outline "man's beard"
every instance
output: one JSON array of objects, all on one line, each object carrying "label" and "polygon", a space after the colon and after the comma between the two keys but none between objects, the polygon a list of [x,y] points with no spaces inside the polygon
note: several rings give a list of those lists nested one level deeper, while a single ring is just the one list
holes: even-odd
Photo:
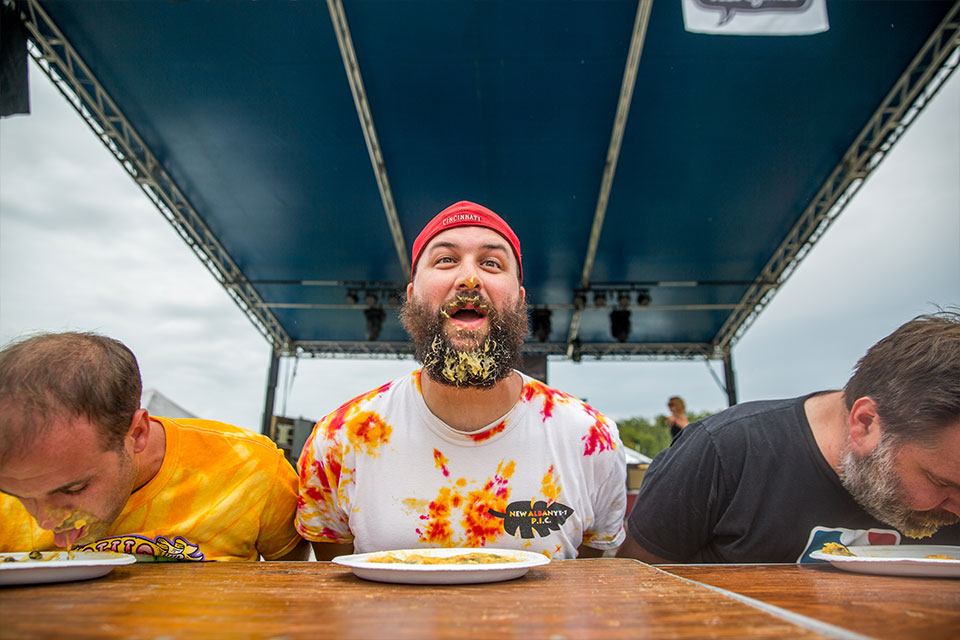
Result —
[{"label": "man's beard", "polygon": [[841,482],[854,499],[869,513],[878,520],[892,526],[910,538],[922,538],[932,535],[941,527],[956,523],[960,517],[943,510],[917,511],[907,508],[904,489],[895,469],[898,448],[893,439],[883,434],[874,451],[862,457],[858,456],[849,447],[842,457],[840,469]]},{"label": "man's beard", "polygon": [[[441,384],[463,388],[490,388],[508,376],[521,363],[521,346],[527,333],[526,301],[521,298],[513,308],[500,312],[478,293],[460,295],[435,309],[413,298],[405,302],[400,315],[403,325],[413,340],[416,358],[424,365],[424,370],[431,379]],[[445,327],[445,320],[468,304],[486,311],[487,331],[456,330],[455,341],[468,343],[463,347],[455,346]]]}]

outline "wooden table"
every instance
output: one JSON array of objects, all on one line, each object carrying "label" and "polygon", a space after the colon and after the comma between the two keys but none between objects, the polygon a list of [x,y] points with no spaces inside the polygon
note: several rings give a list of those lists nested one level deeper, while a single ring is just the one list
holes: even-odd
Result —
[{"label": "wooden table", "polygon": [[658,567],[672,574],[712,586],[870,637],[885,638],[960,639],[960,579],[870,575],[850,573],[825,565],[792,565],[662,565]]},{"label": "wooden table", "polygon": [[246,638],[483,638],[548,638],[552,640],[592,638],[822,638],[817,632],[717,591],[632,560],[603,558],[559,561],[532,569],[526,576],[509,582],[454,586],[423,586],[384,584],[359,580],[348,569],[329,563],[261,563],[141,564],[119,567],[103,578],[82,582],[0,588],[0,637],[180,638],[215,637]]}]

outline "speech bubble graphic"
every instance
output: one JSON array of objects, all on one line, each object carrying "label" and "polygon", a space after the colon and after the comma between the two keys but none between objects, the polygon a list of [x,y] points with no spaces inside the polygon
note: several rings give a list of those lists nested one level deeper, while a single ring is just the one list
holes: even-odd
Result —
[{"label": "speech bubble graphic", "polygon": [[719,10],[721,14],[718,26],[723,26],[731,20],[737,12],[750,12],[754,13],[769,12],[794,12],[801,13],[807,10],[813,0],[693,0],[700,7],[707,10]]}]

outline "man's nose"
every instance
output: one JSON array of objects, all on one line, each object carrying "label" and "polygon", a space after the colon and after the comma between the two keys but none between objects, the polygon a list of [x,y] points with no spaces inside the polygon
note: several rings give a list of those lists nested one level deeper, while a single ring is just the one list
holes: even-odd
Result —
[{"label": "man's nose", "polygon": [[457,288],[462,290],[467,289],[475,289],[480,287],[480,281],[476,274],[474,269],[465,266],[458,278],[457,284]]}]

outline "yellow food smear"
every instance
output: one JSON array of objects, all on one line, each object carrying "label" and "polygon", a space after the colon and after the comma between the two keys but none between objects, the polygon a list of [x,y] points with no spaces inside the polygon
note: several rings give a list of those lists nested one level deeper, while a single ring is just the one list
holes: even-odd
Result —
[{"label": "yellow food smear", "polygon": [[954,560],[959,559],[945,554],[932,554],[923,557],[929,559],[939,559]]},{"label": "yellow food smear", "polygon": [[435,565],[488,564],[518,562],[515,558],[498,554],[474,552],[445,557],[440,557],[421,554],[409,554],[399,557],[388,553],[368,558],[367,562],[398,564]]},{"label": "yellow food smear", "polygon": [[856,556],[843,545],[839,543],[829,542],[822,547],[821,551],[826,554],[845,556]]}]

